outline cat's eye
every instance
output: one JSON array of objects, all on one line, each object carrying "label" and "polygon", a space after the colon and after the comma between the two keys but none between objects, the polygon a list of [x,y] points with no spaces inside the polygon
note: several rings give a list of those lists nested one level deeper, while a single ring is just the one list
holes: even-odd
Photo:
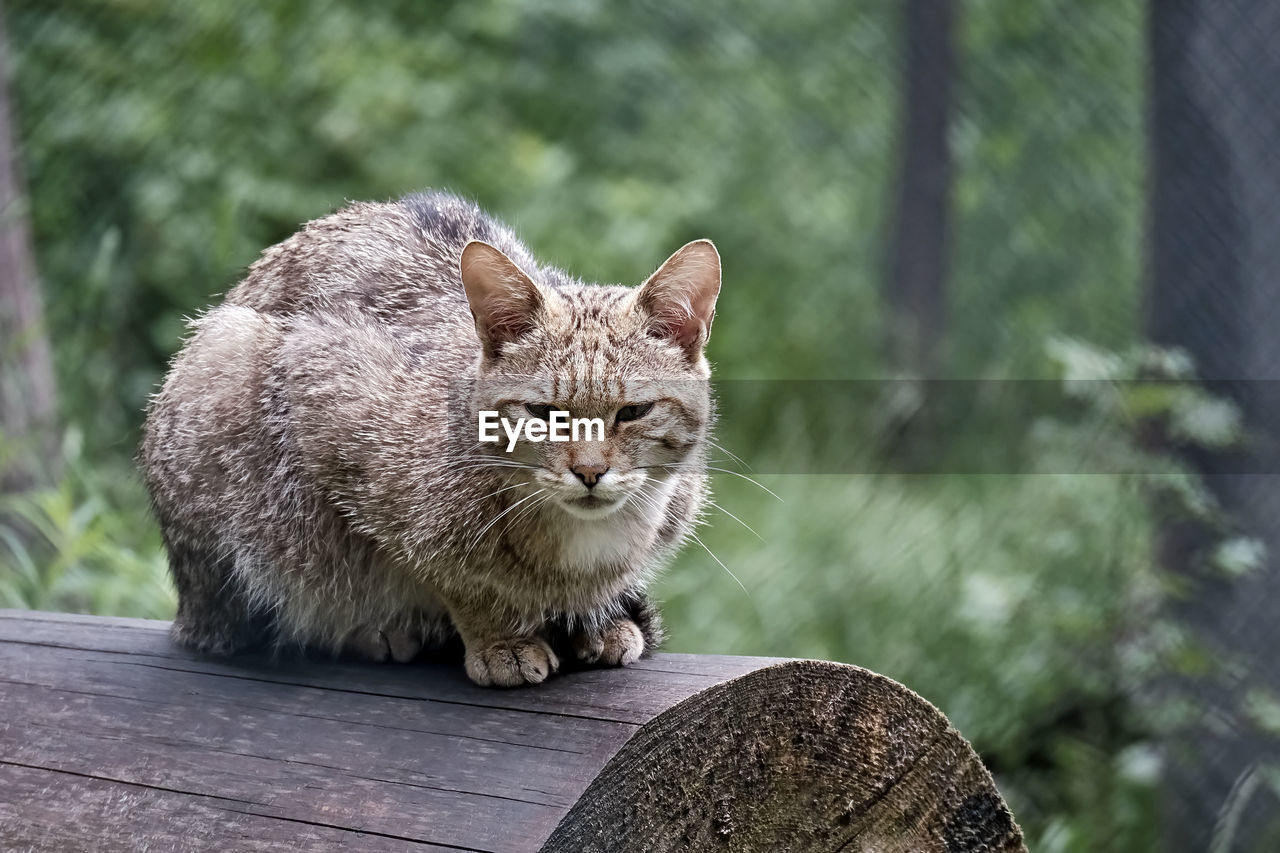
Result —
[{"label": "cat's eye", "polygon": [[633,404],[625,406],[619,409],[616,418],[618,423],[636,420],[645,416],[652,410],[654,405],[651,401],[647,403]]},{"label": "cat's eye", "polygon": [[553,407],[548,404],[526,404],[525,407],[528,413],[539,420],[549,421]]}]

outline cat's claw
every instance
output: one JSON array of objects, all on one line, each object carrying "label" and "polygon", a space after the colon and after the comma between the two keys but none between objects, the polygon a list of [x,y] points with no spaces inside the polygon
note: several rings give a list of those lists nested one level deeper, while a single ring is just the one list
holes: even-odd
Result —
[{"label": "cat's claw", "polygon": [[559,668],[559,660],[546,641],[539,637],[498,640],[478,650],[467,649],[465,666],[468,676],[479,686],[511,687],[542,682]]},{"label": "cat's claw", "polygon": [[579,660],[590,665],[600,664],[614,666],[631,664],[640,658],[645,648],[643,633],[632,619],[615,619],[600,632],[588,631],[582,632],[574,637],[574,649]]}]

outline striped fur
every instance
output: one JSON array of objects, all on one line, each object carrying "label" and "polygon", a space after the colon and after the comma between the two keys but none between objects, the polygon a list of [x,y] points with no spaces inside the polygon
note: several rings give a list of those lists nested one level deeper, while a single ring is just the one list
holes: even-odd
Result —
[{"label": "striped fur", "polygon": [[[208,653],[228,654],[263,643],[353,650],[373,658],[411,659],[421,647],[462,637],[468,673],[479,683],[510,685],[542,680],[558,666],[553,637],[567,636],[567,649],[587,662],[626,663],[661,639],[659,621],[643,592],[654,572],[687,537],[706,500],[705,449],[714,418],[704,347],[719,284],[719,257],[706,241],[688,245],[639,288],[587,285],[537,262],[511,232],[462,199],[435,192],[388,203],[353,203],[267,250],[222,303],[199,318],[149,409],[140,459],[169,553],[180,604],[173,632],[179,641]],[[486,408],[527,418],[526,404],[548,404],[608,423],[605,441],[560,444],[480,445],[476,440],[476,416]],[[609,468],[591,491],[572,469],[587,463]],[[643,418],[615,424],[620,406],[652,402]],[[463,254],[478,260],[462,279]]]}]

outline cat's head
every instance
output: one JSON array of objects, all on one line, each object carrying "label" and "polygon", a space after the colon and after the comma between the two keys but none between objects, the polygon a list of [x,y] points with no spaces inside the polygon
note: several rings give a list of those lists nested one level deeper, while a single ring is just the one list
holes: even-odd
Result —
[{"label": "cat's head", "polygon": [[[660,486],[675,473],[701,465],[712,411],[708,383],[711,373],[703,351],[709,336],[721,276],[719,255],[711,241],[699,240],[682,247],[639,287],[583,285],[547,271],[526,271],[492,245],[471,241],[461,256],[461,275],[483,352],[472,401],[473,426],[486,411],[499,441],[479,446],[484,455],[507,459],[514,475],[525,478],[550,503],[579,519],[605,518],[627,505],[656,506]],[[554,419],[568,418],[568,441],[534,440]],[[508,435],[524,419],[514,444]]]}]

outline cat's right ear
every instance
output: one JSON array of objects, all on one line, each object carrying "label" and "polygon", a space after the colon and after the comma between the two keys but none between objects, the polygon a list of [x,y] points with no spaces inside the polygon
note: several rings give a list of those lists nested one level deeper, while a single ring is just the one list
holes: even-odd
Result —
[{"label": "cat's right ear", "polygon": [[674,254],[638,289],[637,304],[650,317],[650,333],[680,345],[692,362],[699,360],[708,339],[721,282],[720,257],[712,241],[703,239],[688,243]]},{"label": "cat's right ear", "polygon": [[543,305],[542,292],[526,273],[500,250],[482,241],[472,241],[465,246],[461,256],[460,271],[465,293],[470,305],[477,333],[484,347],[486,356],[492,358],[501,354],[503,347],[531,331],[535,326]]}]

